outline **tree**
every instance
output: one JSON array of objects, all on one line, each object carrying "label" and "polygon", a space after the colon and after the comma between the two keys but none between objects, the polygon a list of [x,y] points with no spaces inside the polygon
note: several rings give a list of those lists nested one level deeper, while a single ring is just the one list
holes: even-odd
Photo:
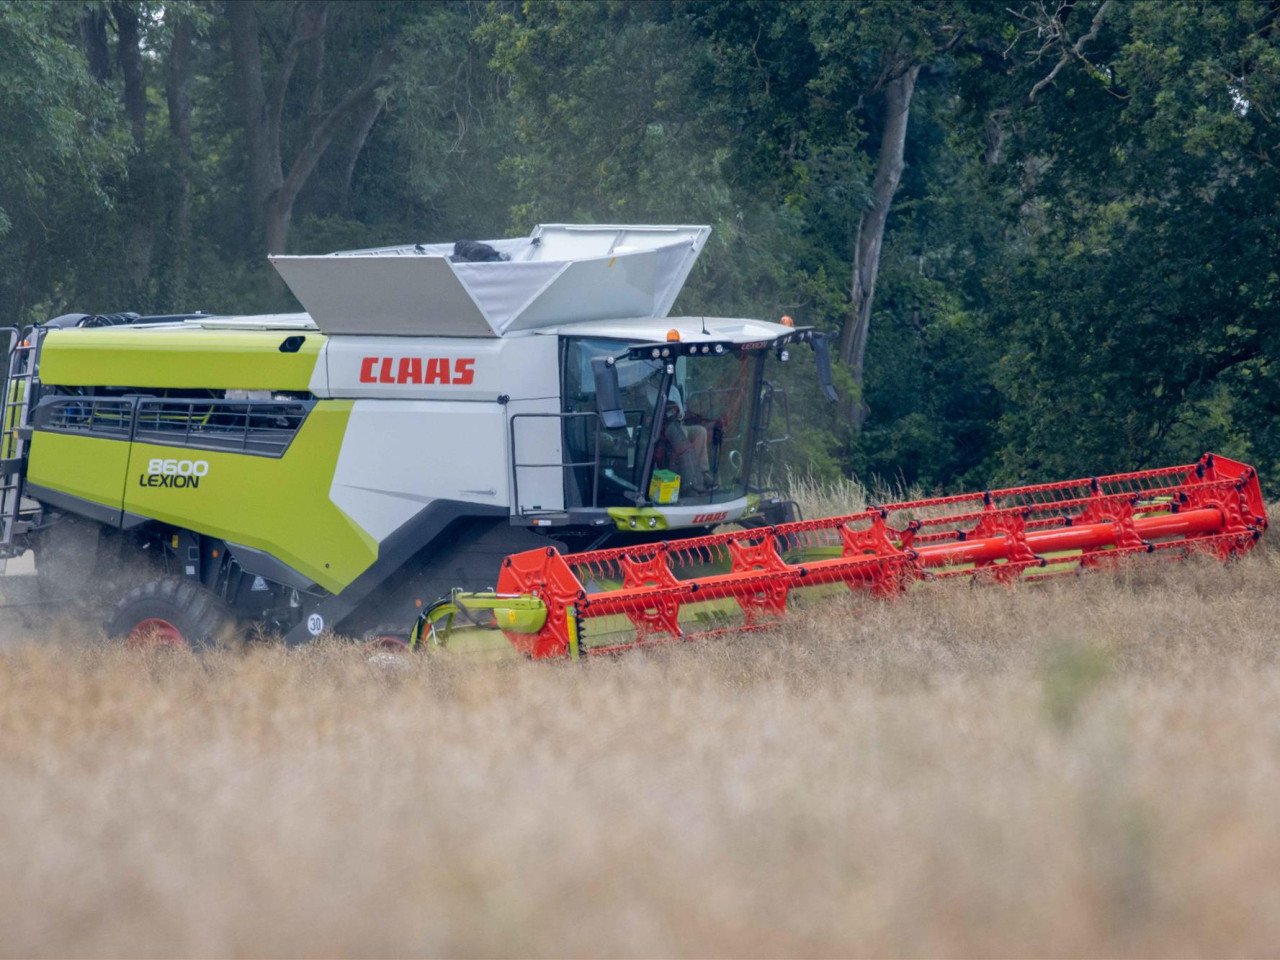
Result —
[{"label": "tree", "polygon": [[1042,57],[1043,9],[1029,4],[1015,22],[1014,70],[1026,94],[1010,110],[1010,158],[998,175],[1010,186],[1009,222],[1017,224],[1001,259],[986,270],[993,308],[990,335],[1006,345],[997,383],[1009,402],[1001,426],[1001,469],[1009,476],[1154,464],[1157,460],[1192,458],[1208,447],[1260,460],[1270,474],[1280,462],[1276,415],[1280,376],[1272,360],[1280,348],[1274,317],[1280,285],[1269,251],[1280,233],[1280,126],[1280,13],[1273,4],[1243,2],[1219,5],[1139,2],[1077,4],[1059,14],[1057,57]]},{"label": "tree", "polygon": [[175,11],[171,14],[172,32],[165,68],[165,96],[170,134],[173,140],[173,181],[171,207],[171,225],[173,260],[168,292],[169,302],[182,302],[187,292],[187,280],[192,230],[192,177],[193,157],[192,124],[193,105],[191,92],[194,50],[197,26],[195,18],[189,12]]},{"label": "tree", "polygon": [[75,223],[67,212],[103,214],[111,201],[102,184],[122,171],[127,144],[100,127],[99,118],[112,110],[110,97],[91,78],[87,62],[78,49],[79,31],[74,8],[50,2],[0,5],[0,161],[0,288],[5,323],[23,322],[34,305],[46,300],[76,241]]},{"label": "tree", "polygon": [[[625,2],[365,2],[84,0],[0,5],[0,303],[9,322],[29,322],[70,310],[257,311],[290,305],[260,253],[292,246],[309,251],[498,235],[544,220],[709,222],[714,233],[676,309],[774,319],[784,313],[839,336],[838,385],[848,406],[794,404],[792,463],[830,476],[855,470],[940,488],[1193,458],[1208,446],[1257,462],[1264,477],[1280,477],[1280,280],[1273,264],[1280,220],[1280,7],[1264,0],[1209,4],[1178,0],[1017,0],[1013,4],[728,0]],[[777,376],[796,398],[811,395],[812,361],[803,350]]]},{"label": "tree", "polygon": [[949,54],[965,35],[966,7],[960,4],[746,3],[708,7],[701,19],[724,61],[717,78],[719,87],[739,103],[729,108],[734,120],[752,130],[757,153],[773,153],[773,159],[762,158],[771,176],[796,187],[838,157],[847,166],[835,176],[846,181],[846,238],[838,241],[845,259],[847,302],[839,324],[838,355],[850,372],[852,388],[844,410],[856,432],[865,420],[865,359],[875,303],[875,291],[890,212],[903,175],[912,103],[922,71]]},{"label": "tree", "polygon": [[865,381],[865,362],[887,220],[902,178],[911,107],[921,69],[950,52],[964,36],[963,8],[957,5],[916,11],[916,16],[907,18],[892,10],[891,22],[880,28],[883,68],[870,93],[883,96],[883,114],[869,205],[860,218],[854,242],[848,312],[840,332],[839,357],[850,369],[856,393],[848,410],[855,429],[861,429],[868,409],[862,398]]},{"label": "tree", "polygon": [[[322,0],[304,0],[290,5],[287,39],[273,71],[266,68],[259,36],[264,31],[257,0],[231,0],[225,5],[247,156],[248,184],[256,228],[261,232],[267,253],[284,252],[296,200],[343,126],[354,121],[358,134],[352,152],[357,156],[378,114],[378,100],[395,57],[395,40],[390,30],[383,36],[370,57],[364,75],[326,108],[325,79],[333,79],[326,60],[326,46],[331,33],[330,4]],[[296,71],[305,58],[310,85],[301,101],[302,122],[295,138],[299,143],[285,169],[287,112]],[[358,18],[366,14],[348,9],[346,14]]]},{"label": "tree", "polygon": [[124,250],[126,270],[133,292],[145,291],[150,280],[157,208],[153,160],[147,142],[148,104],[145,62],[142,52],[143,24],[148,12],[137,3],[111,0],[109,10],[117,31],[117,59],[122,79],[122,100],[132,142],[126,186],[126,202],[134,211],[127,221]]}]

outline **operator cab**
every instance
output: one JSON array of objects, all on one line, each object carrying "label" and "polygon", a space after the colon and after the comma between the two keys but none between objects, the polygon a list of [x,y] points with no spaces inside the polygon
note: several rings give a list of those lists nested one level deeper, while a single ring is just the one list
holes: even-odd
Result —
[{"label": "operator cab", "polygon": [[619,519],[618,508],[696,508],[694,516],[728,512],[737,517],[747,510],[748,498],[759,486],[757,476],[763,447],[786,438],[783,394],[768,378],[770,366],[786,360],[789,344],[812,341],[812,332],[760,321],[683,318],[663,322],[664,340],[652,341],[656,325],[650,320],[639,331],[645,339],[619,335],[633,332],[610,324],[582,324],[560,330],[566,506],[570,511],[601,509]]}]

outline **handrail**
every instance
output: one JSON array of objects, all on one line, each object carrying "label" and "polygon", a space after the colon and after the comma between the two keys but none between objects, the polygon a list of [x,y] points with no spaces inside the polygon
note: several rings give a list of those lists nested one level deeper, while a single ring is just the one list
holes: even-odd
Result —
[{"label": "handrail", "polygon": [[[511,415],[510,444],[513,490],[513,504],[517,513],[522,516],[531,516],[539,513],[560,512],[541,508],[525,510],[521,504],[519,496],[519,470],[524,469],[558,469],[562,471],[568,468],[592,467],[593,481],[591,507],[597,506],[599,501],[600,447],[601,421],[597,411],[568,411],[564,412],[524,412]],[[592,418],[595,424],[593,448],[595,456],[591,461],[566,461],[542,463],[527,462],[523,463],[517,460],[517,419],[557,419],[562,424],[568,418]],[[561,430],[562,448],[563,450],[563,430]]]}]

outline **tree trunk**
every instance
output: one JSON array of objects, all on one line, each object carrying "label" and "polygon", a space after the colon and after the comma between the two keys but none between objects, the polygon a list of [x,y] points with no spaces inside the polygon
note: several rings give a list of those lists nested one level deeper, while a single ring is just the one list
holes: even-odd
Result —
[{"label": "tree trunk", "polygon": [[[146,140],[147,96],[138,11],[134,4],[112,0],[111,11],[117,26],[118,40],[118,59],[123,79],[123,101],[134,145],[128,171],[128,204],[130,208],[126,230],[125,268],[133,297],[146,297],[150,286],[150,275],[154,238],[155,208],[152,169]],[[131,309],[140,305],[130,304]]]},{"label": "tree trunk", "polygon": [[123,96],[125,109],[135,145],[145,145],[147,110],[146,90],[143,60],[141,52],[140,22],[137,10],[130,3],[116,1],[111,4],[112,13],[117,25],[118,35],[118,58],[124,82]]},{"label": "tree trunk", "polygon": [[383,108],[382,99],[372,95],[360,109],[355,119],[351,136],[347,142],[344,153],[337,203],[338,208],[346,210],[349,206],[356,165],[372,130]]},{"label": "tree trunk", "polygon": [[87,9],[80,19],[80,31],[90,75],[99,83],[104,83],[110,78],[111,70],[110,51],[106,32],[108,17],[106,9],[100,7]]},{"label": "tree trunk", "polygon": [[228,20],[235,77],[245,139],[251,208],[255,229],[262,230],[267,200],[278,190],[283,179],[278,138],[269,137],[268,108],[264,84],[262,59],[258,36],[259,26],[255,0],[228,0],[225,9]]},{"label": "tree trunk", "polygon": [[391,63],[391,51],[384,48],[375,57],[365,83],[349,92],[341,102],[325,114],[295,158],[278,191],[268,199],[265,210],[264,223],[268,254],[284,253],[294,205],[300,192],[343,124],[362,103],[371,98],[376,98],[376,91]]},{"label": "tree trunk", "polygon": [[191,128],[192,106],[190,87],[192,68],[192,52],[195,30],[193,21],[187,17],[174,15],[171,46],[166,64],[166,93],[170,131],[174,141],[173,190],[171,212],[172,246],[169,276],[168,310],[187,310],[191,307],[186,302],[191,230],[191,197],[192,133]]},{"label": "tree trunk", "polygon": [[904,169],[904,151],[911,101],[920,68],[918,63],[887,84],[884,90],[886,113],[872,190],[872,205],[860,220],[855,246],[849,305],[839,344],[839,358],[850,368],[855,388],[854,395],[846,400],[846,411],[855,429],[860,430],[867,412],[863,397],[865,356],[883,241],[888,215]]},{"label": "tree trunk", "polygon": [[285,252],[293,209],[292,202],[286,205],[281,202],[281,197],[277,195],[268,201],[263,212],[264,239],[268,255]]},{"label": "tree trunk", "polygon": [[[295,7],[292,34],[268,91],[265,86],[257,15],[254,0],[228,0],[225,9],[229,21],[236,80],[245,132],[255,224],[261,231],[268,254],[284,253],[294,207],[298,195],[343,125],[373,97],[384,81],[394,56],[391,46],[382,47],[374,57],[365,80],[325,113],[318,113],[324,61],[323,43],[327,26],[327,4],[313,1]],[[308,118],[305,141],[285,172],[282,151],[285,99],[294,70],[305,47],[313,46],[310,63],[314,73],[311,92],[312,116]]]}]

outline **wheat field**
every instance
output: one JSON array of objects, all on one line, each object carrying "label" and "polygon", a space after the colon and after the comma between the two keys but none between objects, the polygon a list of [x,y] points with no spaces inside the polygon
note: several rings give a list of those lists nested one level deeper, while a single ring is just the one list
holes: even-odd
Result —
[{"label": "wheat field", "polygon": [[1239,564],[1163,563],[1012,589],[933,584],[892,603],[848,597],[798,613],[777,631],[578,664],[476,663],[436,655],[393,661],[338,642],[293,651],[270,646],[198,656],[138,652],[97,642],[75,623],[8,633],[0,657],[0,954],[7,956],[369,956],[1278,955],[1280,939],[1280,552],[1264,545]]}]

